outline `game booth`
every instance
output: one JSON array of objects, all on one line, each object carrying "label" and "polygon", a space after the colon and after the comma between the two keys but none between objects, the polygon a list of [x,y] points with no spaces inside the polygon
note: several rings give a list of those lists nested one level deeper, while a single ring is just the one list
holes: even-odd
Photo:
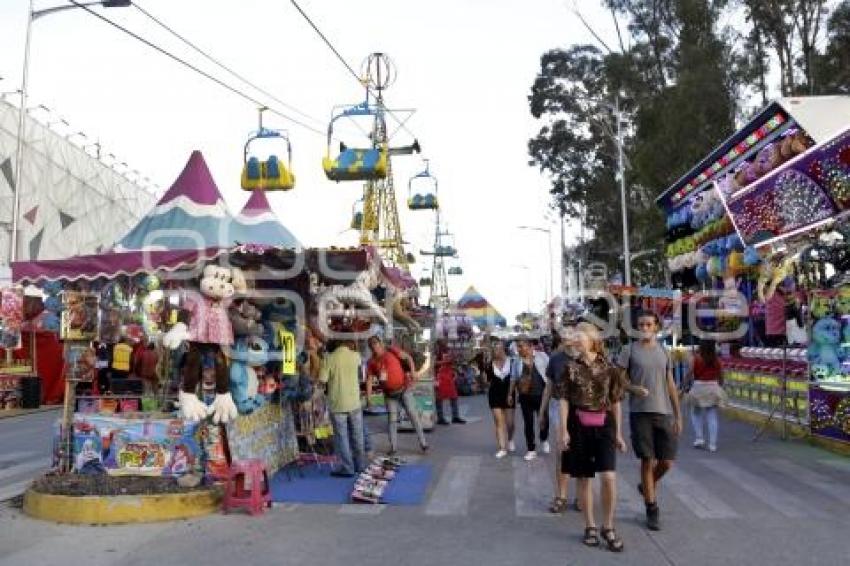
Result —
[{"label": "game booth", "polygon": [[[13,263],[13,283],[41,291],[39,328],[56,334],[63,362],[64,412],[55,429],[55,473],[38,480],[30,492],[52,493],[52,483],[73,484],[75,494],[97,494],[117,478],[149,478],[144,489],[165,492],[225,484],[225,503],[237,501],[258,476],[265,487],[261,502],[303,500],[312,491],[345,491],[346,502],[359,492],[354,480],[329,487],[333,436],[325,397],[310,366],[316,358],[316,345],[326,341],[332,331],[380,331],[389,324],[389,311],[406,321],[405,301],[416,289],[370,248],[304,249],[274,216],[262,191],[253,192],[243,212],[231,217],[199,152],[194,152],[179,178],[154,208],[110,253],[64,259]],[[405,474],[397,460],[379,462],[383,482]],[[409,485],[401,481],[401,501],[410,500]],[[422,480],[412,482],[422,492]]]},{"label": "game booth", "polygon": [[817,438],[847,443],[850,439],[850,228],[850,96],[784,98],[770,104],[660,196],[657,201],[667,215],[667,261],[675,287],[683,291],[683,326],[686,337],[696,325],[700,334],[721,340],[725,385],[732,407],[788,425],[796,424]]}]

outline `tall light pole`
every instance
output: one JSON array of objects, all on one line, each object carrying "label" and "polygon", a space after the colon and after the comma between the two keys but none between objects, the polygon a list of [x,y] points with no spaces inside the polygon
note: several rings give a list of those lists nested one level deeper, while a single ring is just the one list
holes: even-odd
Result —
[{"label": "tall light pole", "polygon": [[35,10],[34,0],[30,0],[29,4],[27,20],[20,100],[19,119],[17,131],[16,154],[16,162],[14,182],[14,191],[10,241],[9,259],[10,263],[17,260],[18,234],[18,220],[20,208],[20,197],[22,186],[24,160],[23,156],[26,122],[28,91],[28,82],[32,25],[34,21],[43,16],[67,10],[92,6],[115,7],[127,7],[132,5],[131,0],[108,0],[60,5],[39,10]]},{"label": "tall light pole", "polygon": [[551,236],[551,229],[533,226],[524,225],[516,227],[521,230],[530,230],[540,232],[547,235],[549,259],[549,272],[550,270],[549,284],[547,298],[547,303],[553,299],[554,277],[554,265],[552,253]]},{"label": "tall light pole", "polygon": [[622,218],[624,267],[625,271],[624,278],[624,282],[627,287],[631,287],[631,260],[627,208],[624,157],[624,147],[622,127],[622,118],[619,105],[619,96],[615,96],[614,112],[617,125],[618,170],[621,198],[621,206]]}]

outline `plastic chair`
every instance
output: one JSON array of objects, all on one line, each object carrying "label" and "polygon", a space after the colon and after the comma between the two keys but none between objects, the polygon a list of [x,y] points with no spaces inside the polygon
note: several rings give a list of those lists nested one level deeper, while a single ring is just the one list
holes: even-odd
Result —
[{"label": "plastic chair", "polygon": [[[263,462],[258,459],[245,460],[232,462],[229,468],[223,503],[225,513],[236,507],[243,507],[253,516],[262,514],[266,506],[270,508],[272,504],[268,474]],[[246,489],[246,483],[250,483],[250,489]]]}]

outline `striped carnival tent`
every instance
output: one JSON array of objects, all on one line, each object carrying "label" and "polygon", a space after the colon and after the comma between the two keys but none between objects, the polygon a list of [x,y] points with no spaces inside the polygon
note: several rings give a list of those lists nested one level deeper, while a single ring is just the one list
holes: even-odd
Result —
[{"label": "striped carnival tent", "polygon": [[455,306],[455,310],[462,312],[469,316],[472,320],[474,324],[480,328],[494,327],[495,326],[502,327],[506,326],[507,322],[505,318],[476,290],[474,286],[470,286],[464,294],[458,301]]}]

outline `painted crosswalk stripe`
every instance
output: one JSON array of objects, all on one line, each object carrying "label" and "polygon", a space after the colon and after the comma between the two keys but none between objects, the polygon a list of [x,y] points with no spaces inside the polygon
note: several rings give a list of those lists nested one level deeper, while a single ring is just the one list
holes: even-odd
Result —
[{"label": "painted crosswalk stripe", "polygon": [[49,467],[44,460],[40,459],[37,461],[27,462],[10,466],[5,468],[0,468],[0,481],[25,473],[33,472],[39,470],[47,470]]},{"label": "painted crosswalk stripe", "polygon": [[718,459],[700,459],[699,463],[729,480],[731,484],[747,492],[778,512],[789,518],[824,517],[823,513],[808,506],[799,498],[787,492],[770,484],[769,480],[758,476],[726,460]]},{"label": "painted crosswalk stripe", "polygon": [[467,515],[469,507],[469,503],[480,468],[481,456],[457,456],[449,459],[445,466],[438,483],[431,496],[425,511],[426,515],[440,516],[451,515]]},{"label": "painted crosswalk stripe", "polygon": [[827,494],[830,498],[834,498],[846,504],[850,504],[850,486],[788,460],[784,459],[770,459],[765,461],[769,466],[817,491]]},{"label": "painted crosswalk stripe", "polygon": [[21,481],[15,483],[0,487],[0,502],[19,496],[28,488],[32,480],[28,479]]},{"label": "painted crosswalk stripe", "polygon": [[347,515],[367,515],[372,516],[381,514],[387,505],[384,504],[346,504],[339,507],[338,514]]},{"label": "painted crosswalk stripe", "polygon": [[679,468],[666,475],[663,482],[684,505],[698,517],[702,519],[721,519],[736,518],[740,516],[727,504],[709,491],[706,485]]},{"label": "painted crosswalk stripe", "polygon": [[636,513],[643,513],[645,510],[645,504],[634,483],[630,483],[629,479],[638,477],[637,472],[630,474],[624,470],[617,472],[617,490],[618,492],[617,515],[632,515]]},{"label": "painted crosswalk stripe", "polygon": [[548,510],[548,505],[554,493],[554,470],[550,464],[544,460],[540,459],[529,462],[516,458],[512,459],[514,483],[515,507],[516,515],[520,517],[530,517],[553,516]]},{"label": "painted crosswalk stripe", "polygon": [[13,462],[32,459],[32,456],[35,456],[39,453],[31,451],[18,451],[16,452],[8,452],[0,453],[0,468],[1,470],[3,465],[9,462]]}]

